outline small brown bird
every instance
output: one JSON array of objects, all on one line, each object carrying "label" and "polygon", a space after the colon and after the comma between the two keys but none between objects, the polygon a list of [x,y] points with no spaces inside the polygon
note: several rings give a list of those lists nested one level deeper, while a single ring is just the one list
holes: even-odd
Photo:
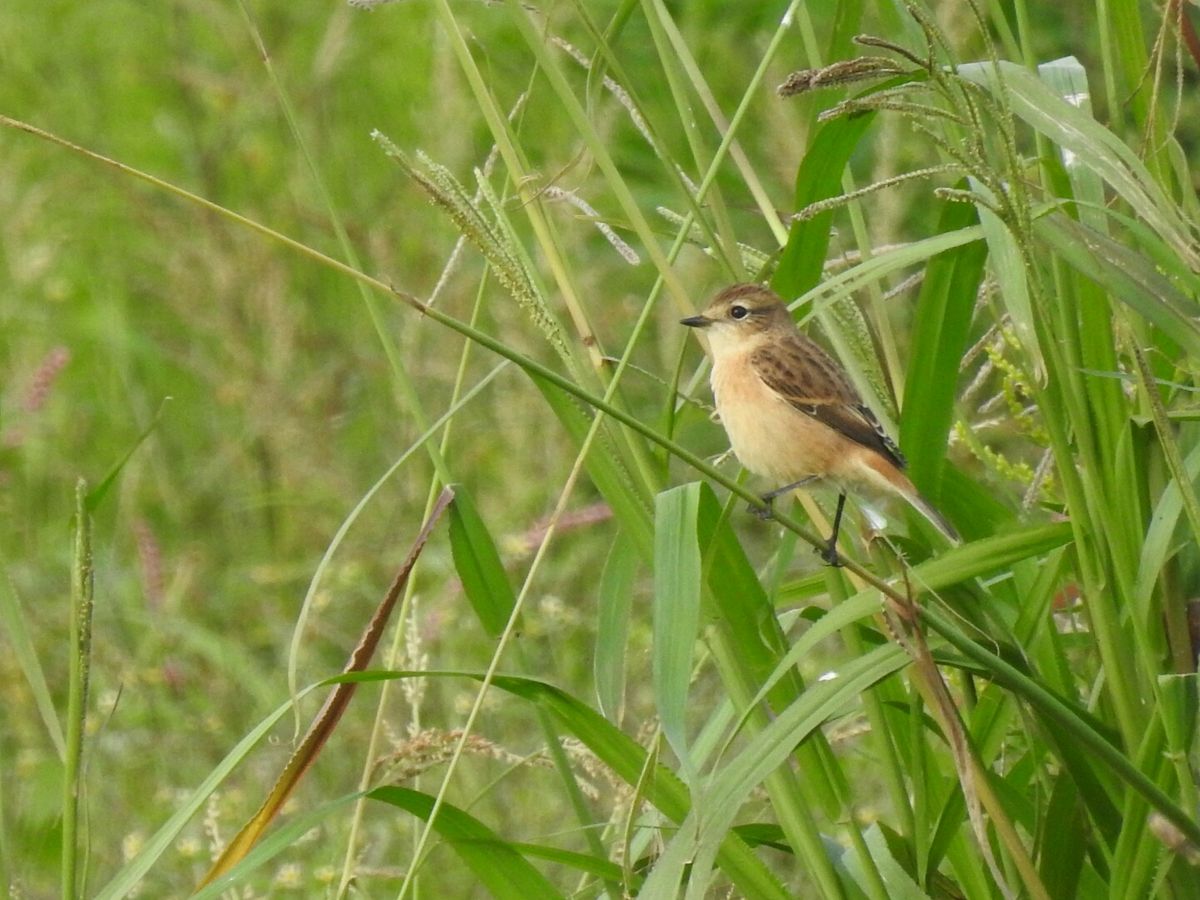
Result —
[{"label": "small brown bird", "polygon": [[770,290],[755,284],[736,284],[719,293],[702,314],[680,320],[683,325],[706,329],[713,361],[711,383],[717,409],[738,460],[750,471],[784,485],[762,496],[768,507],[774,498],[818,478],[832,483],[840,490],[831,536],[821,556],[832,565],[839,565],[836,544],[847,493],[900,495],[952,542],[960,541],[957,532],[918,492],[904,472],[905,460],[850,382],[843,368],[824,350],[798,330],[782,300]]}]

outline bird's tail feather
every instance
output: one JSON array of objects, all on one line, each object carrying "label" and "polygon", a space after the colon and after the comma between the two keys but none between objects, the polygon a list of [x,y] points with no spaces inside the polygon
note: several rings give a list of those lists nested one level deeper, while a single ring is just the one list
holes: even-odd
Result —
[{"label": "bird's tail feather", "polygon": [[902,496],[911,505],[953,544],[961,543],[960,535],[941,513],[918,492],[915,486],[905,473],[878,454],[879,453],[860,453],[857,459],[859,468],[855,471],[861,481],[883,490]]}]

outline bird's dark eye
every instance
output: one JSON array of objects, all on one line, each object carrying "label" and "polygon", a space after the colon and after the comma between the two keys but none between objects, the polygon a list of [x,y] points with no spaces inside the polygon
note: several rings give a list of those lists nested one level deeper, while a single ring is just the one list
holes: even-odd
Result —
[{"label": "bird's dark eye", "polygon": [[744,318],[749,314],[749,310],[745,307],[740,305],[733,305],[730,310],[730,316],[736,320],[740,320]]}]

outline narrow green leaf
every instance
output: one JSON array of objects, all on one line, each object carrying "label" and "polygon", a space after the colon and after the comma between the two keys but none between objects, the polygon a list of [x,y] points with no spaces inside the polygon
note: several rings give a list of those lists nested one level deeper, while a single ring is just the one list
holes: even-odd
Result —
[{"label": "narrow green leaf", "polygon": [[135,439],[122,457],[113,466],[98,485],[87,494],[87,510],[90,514],[97,509],[125,466],[136,451],[155,429],[159,423],[170,397],[166,397],[160,404],[158,409],[148,425]]},{"label": "narrow green leaf", "polygon": [[[1025,261],[1015,237],[1003,220],[986,205],[977,203],[980,222],[988,245],[988,262],[1016,337],[1025,355],[1027,369],[1040,381],[1045,375],[1045,365],[1037,334]],[[998,200],[990,189],[976,178],[969,178],[972,191],[993,206]]]},{"label": "narrow green leaf", "polygon": [[[776,617],[776,613],[712,489],[705,485],[701,495],[698,532],[705,556],[705,576],[715,604],[715,614],[750,682],[757,687],[768,682],[790,645]],[[790,704],[803,691],[803,684],[793,669],[767,693],[774,710],[781,710]]]},{"label": "narrow green leaf", "polygon": [[856,265],[827,279],[801,296],[795,307],[810,303],[821,307],[851,296],[871,283],[879,281],[896,272],[923,264],[940,253],[974,242],[985,236],[981,226],[970,226],[951,232],[938,234],[876,254]]},{"label": "narrow green leaf", "polygon": [[[1109,204],[1100,207],[1101,211],[1118,226],[1118,232],[1128,236],[1132,245],[1145,254],[1155,270],[1175,284],[1185,296],[1200,298],[1200,270],[1192,270],[1168,244],[1143,222]],[[1093,229],[1107,235],[1107,227],[1097,227]],[[1092,227],[1090,222],[1084,219],[1084,223]]]},{"label": "narrow green leaf", "polygon": [[[1173,476],[1164,488],[1155,505],[1141,546],[1134,588],[1135,607],[1134,614],[1143,618],[1148,627],[1157,627],[1156,622],[1164,615],[1170,617],[1171,613],[1163,608],[1162,599],[1155,590],[1167,572],[1167,561],[1181,549],[1190,547],[1192,542],[1186,538],[1177,543],[1175,537],[1181,519],[1194,522],[1196,517],[1183,515],[1188,507],[1196,502],[1194,496],[1188,497],[1200,472],[1200,446],[1195,446],[1184,460],[1175,460],[1183,477]],[[1183,645],[1181,656],[1191,658],[1190,640],[1182,634],[1176,643]],[[1163,442],[1163,453],[1166,460],[1180,451],[1178,447],[1170,448]],[[1194,535],[1196,530],[1194,525],[1184,534]],[[1175,464],[1171,464],[1168,470],[1175,470]],[[1173,440],[1172,436],[1166,434],[1166,440]],[[1181,613],[1181,618],[1186,619],[1186,613]],[[1172,630],[1169,623],[1168,634]]]},{"label": "narrow green leaf", "polygon": [[701,562],[696,523],[701,483],[692,483],[660,493],[656,503],[653,621],[654,634],[653,657],[653,682],[656,705],[665,736],[684,766],[685,774],[691,770],[687,731],[688,692],[691,680],[695,645],[698,634],[701,602]]},{"label": "narrow green leaf", "polygon": [[938,508],[956,524],[962,534],[969,539],[974,539],[981,535],[990,535],[1002,529],[1011,528],[1016,522],[1015,503],[1001,493],[990,490],[978,480],[952,466],[942,468],[939,490]]},{"label": "narrow green leaf", "polygon": [[[740,505],[735,501],[724,509],[707,483],[700,492],[698,531],[711,603],[712,644],[723,682],[741,710],[755,704],[754,694],[775,672],[790,643],[731,525],[727,511]],[[842,814],[849,791],[841,766],[822,735],[819,731],[795,750],[795,764],[805,775],[800,780],[788,769],[773,769],[765,784],[776,813],[801,862],[824,892],[841,892],[835,865],[822,842],[817,811],[824,810],[829,817]],[[789,668],[766,689],[771,708],[777,714],[789,708],[805,688],[796,668]],[[695,843],[694,869],[707,872],[720,834],[711,830]],[[695,877],[689,884],[688,896],[696,896],[704,879]],[[708,804],[707,790],[700,802]]]},{"label": "narrow green leaf", "polygon": [[0,555],[0,621],[8,635],[10,651],[23,673],[48,736],[60,759],[65,759],[65,738],[54,704],[49,686],[36,649],[16,587],[9,574],[6,560]]},{"label": "narrow green leaf", "polygon": [[[928,896],[894,857],[878,824],[872,824],[864,834],[864,840],[873,862],[884,882],[889,900],[928,900]],[[869,883],[862,871],[862,864],[853,852],[847,852],[844,857],[844,862],[855,879],[865,890],[869,890]]]},{"label": "narrow green leaf", "polygon": [[595,656],[593,668],[599,707],[610,720],[620,723],[624,702],[626,653],[633,584],[639,561],[630,540],[622,530],[616,537],[601,575],[598,593],[598,614]]},{"label": "narrow green leaf", "polygon": [[[803,692],[804,684],[795,667],[782,665],[790,645],[770,601],[712,489],[705,484],[700,496],[698,530],[705,561],[704,571],[715,608],[714,614],[722,635],[740,668],[740,675],[751,693],[765,685],[767,701],[776,713],[788,708]],[[822,735],[818,736],[799,750],[798,759],[808,774],[805,780],[806,800],[834,815],[841,807],[841,800],[848,792],[842,771]]]},{"label": "narrow green leaf", "polygon": [[[607,859],[589,854],[575,852],[545,845],[520,842],[509,842],[512,848],[526,857],[532,857],[563,865],[585,874],[589,874],[607,882],[621,884],[624,874],[621,866]],[[630,890],[636,890],[642,880],[635,876],[634,884],[628,886]]]},{"label": "narrow green leaf", "polygon": [[[874,118],[874,114],[836,118],[822,125],[811,142],[797,173],[794,198],[796,212],[815,202],[835,196],[841,189],[843,173],[849,160]],[[818,284],[825,263],[832,225],[833,211],[827,211],[807,219],[793,221],[787,244],[770,285],[780,296],[790,299],[806,293]]]},{"label": "narrow green leaf", "polygon": [[[646,750],[594,710],[564,691],[535,679],[501,675],[492,682],[497,688],[545,707],[578,739],[622,780],[631,785],[637,785],[648,757]],[[682,820],[691,804],[687,790],[679,779],[666,767],[660,765],[647,788],[646,798],[671,819]],[[479,680],[481,676],[463,672],[458,674]]]},{"label": "narrow green leaf", "polygon": [[[1072,196],[1077,202],[1076,207],[1080,221],[1097,230],[1104,231],[1104,189],[1102,179],[1081,158],[1066,148],[1059,146],[1060,157],[1070,182]],[[1091,101],[1091,94],[1086,70],[1075,57],[1067,57],[1039,65],[1037,69],[1040,79],[1066,103],[1080,110],[1083,115],[1094,119]]]},{"label": "narrow green leaf", "polygon": [[[966,816],[966,807],[960,782],[955,781],[948,795],[940,804],[940,809],[931,811],[936,823],[933,828],[932,833],[927,836],[926,866],[928,871],[936,871],[944,858],[951,853],[955,839],[961,837]],[[985,865],[981,857],[976,860],[981,870]]]},{"label": "narrow green leaf", "polygon": [[862,26],[866,4],[865,0],[843,0],[835,5],[835,18],[824,57],[828,60],[848,59],[856,54],[859,48],[854,44],[854,37],[862,32]]},{"label": "narrow green leaf", "polygon": [[[541,898],[560,898],[564,896],[510,844],[481,822],[464,811],[448,803],[442,803],[433,826],[443,840],[450,845],[492,896],[504,900],[537,900]],[[428,794],[397,786],[385,786],[369,791],[368,797],[399,807],[424,820],[428,820],[434,805],[434,798]]]},{"label": "narrow green leaf", "polygon": [[498,637],[506,627],[516,602],[515,596],[492,537],[469,495],[461,485],[454,485],[454,499],[449,508],[450,524],[449,532],[451,549],[456,571],[462,583],[465,594],[489,637]]},{"label": "narrow green leaf", "polygon": [[[951,549],[935,558],[923,562],[912,568],[910,576],[912,584],[930,591],[941,591],[976,578],[994,575],[1025,559],[1037,558],[1054,549],[1070,543],[1074,532],[1069,521],[1025,526]],[[790,604],[809,595],[812,590],[811,579],[807,578],[784,585],[775,601],[780,605]]]},{"label": "narrow green leaf", "polygon": [[740,837],[752,846],[766,846],[782,852],[791,853],[791,849],[781,828],[775,823],[750,823],[734,826],[733,831]]},{"label": "narrow green leaf", "polygon": [[[900,422],[900,444],[908,459],[911,477],[928,499],[936,503],[940,498],[940,483],[950,429],[954,418],[954,406],[960,366],[967,342],[987,249],[983,242],[973,242],[937,255],[929,261],[917,300],[905,383],[904,412]],[[971,205],[957,203],[946,203],[937,227],[940,233],[951,232],[978,223],[978,214]]]},{"label": "narrow green leaf", "polygon": [[1079,801],[1078,790],[1069,773],[1054,780],[1038,839],[1039,874],[1052,897],[1075,897],[1087,847],[1088,826],[1083,820],[1085,811]]},{"label": "narrow green leaf", "polygon": [[834,608],[822,614],[788,650],[779,661],[774,670],[766,680],[744,714],[736,732],[740,730],[749,714],[773,688],[778,681],[792,671],[797,664],[814,652],[820,642],[841,630],[881,612],[881,600],[877,591],[871,588],[837,604]]},{"label": "narrow green leaf", "polygon": [[1016,528],[954,548],[913,568],[911,577],[913,584],[932,590],[942,590],[978,577],[985,577],[1002,572],[1021,560],[1037,558],[1056,548],[1070,543],[1074,535],[1070,522],[1045,523],[1040,523]]}]

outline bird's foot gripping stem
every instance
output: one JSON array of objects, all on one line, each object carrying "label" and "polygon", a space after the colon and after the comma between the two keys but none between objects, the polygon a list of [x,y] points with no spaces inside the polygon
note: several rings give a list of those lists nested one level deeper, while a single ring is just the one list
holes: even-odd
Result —
[{"label": "bird's foot gripping stem", "polygon": [[827,565],[840,568],[843,565],[838,552],[835,538],[831,538],[823,547],[814,548],[814,551]]}]

